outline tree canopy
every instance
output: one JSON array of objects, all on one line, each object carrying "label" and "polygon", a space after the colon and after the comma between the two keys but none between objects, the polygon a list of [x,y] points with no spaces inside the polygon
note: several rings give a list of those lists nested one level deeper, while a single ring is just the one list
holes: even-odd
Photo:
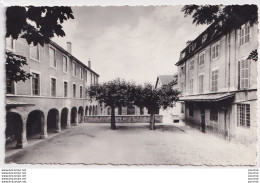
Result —
[{"label": "tree canopy", "polygon": [[[10,37],[13,39],[24,38],[28,44],[38,45],[37,44],[43,45],[49,43],[51,38],[55,36],[65,36],[65,33],[61,24],[65,21],[69,19],[74,19],[73,13],[70,7],[49,7],[45,6],[39,7],[29,6],[25,7],[17,6],[12,6],[6,8],[6,38]],[[12,52],[6,51],[6,75],[9,80],[17,82],[20,81],[24,81],[32,76],[24,70],[22,68],[23,65],[27,65],[27,61],[25,57],[15,54]]]}]

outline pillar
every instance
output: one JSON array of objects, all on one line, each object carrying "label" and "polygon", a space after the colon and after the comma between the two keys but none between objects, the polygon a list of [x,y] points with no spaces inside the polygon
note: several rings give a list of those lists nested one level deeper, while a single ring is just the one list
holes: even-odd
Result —
[{"label": "pillar", "polygon": [[[47,117],[46,120],[43,114],[41,117],[41,133],[40,137],[41,139],[45,139],[48,138],[47,127]],[[47,112],[44,114],[48,114],[48,112]]]},{"label": "pillar", "polygon": [[18,135],[17,140],[16,148],[23,148],[27,146],[28,145],[27,138],[26,127],[27,117],[28,115],[25,116],[24,114],[22,117],[22,121],[17,125],[19,125],[18,127],[19,131]]},{"label": "pillar", "polygon": [[68,115],[67,118],[67,122],[66,129],[70,128],[71,126],[71,113],[69,109],[67,115]]},{"label": "pillar", "polygon": [[56,128],[55,132],[57,133],[61,132],[61,116],[59,118],[59,114],[60,112],[60,116],[61,114],[60,110],[58,113],[57,111],[55,118],[56,116]]}]

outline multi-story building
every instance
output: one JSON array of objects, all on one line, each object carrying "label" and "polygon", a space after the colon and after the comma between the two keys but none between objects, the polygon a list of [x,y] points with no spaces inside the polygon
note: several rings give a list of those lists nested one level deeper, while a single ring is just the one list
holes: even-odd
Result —
[{"label": "multi-story building", "polygon": [[99,105],[97,101],[90,101],[87,95],[87,87],[98,82],[99,75],[91,69],[91,62],[89,61],[87,66],[72,55],[71,50],[71,43],[67,42],[67,51],[52,41],[48,44],[34,46],[28,45],[25,39],[14,40],[9,37],[6,41],[6,51],[13,52],[18,55],[26,57],[28,65],[23,66],[22,69],[31,74],[31,78],[25,81],[16,82],[10,82],[6,77],[6,108],[7,112],[6,117],[6,135],[7,141],[17,140],[16,147],[23,148],[27,143],[27,139],[36,138],[47,138],[49,133],[60,132],[61,130],[84,121],[84,115],[96,115],[100,113]]},{"label": "multi-story building", "polygon": [[181,51],[179,60],[176,64],[178,67],[178,81],[179,87],[182,92],[180,99],[183,103],[181,109],[183,115],[183,119],[186,123],[199,128],[204,132],[211,132],[222,135],[228,140],[232,139],[247,142],[256,142],[257,134],[257,62],[253,60],[248,59],[249,54],[258,47],[257,37],[258,33],[257,24],[251,25],[245,23],[238,29],[234,29],[228,33],[224,33],[220,31],[215,31],[213,25],[210,26],[194,40],[187,42],[186,48]]}]

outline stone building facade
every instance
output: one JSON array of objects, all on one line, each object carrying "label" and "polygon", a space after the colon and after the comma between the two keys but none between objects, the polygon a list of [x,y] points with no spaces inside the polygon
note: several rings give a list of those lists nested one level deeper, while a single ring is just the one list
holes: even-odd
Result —
[{"label": "stone building facade", "polygon": [[245,23],[238,29],[234,29],[230,32],[226,33],[218,32],[214,30],[213,25],[210,26],[194,40],[187,43],[186,47],[180,54],[180,59],[176,64],[178,67],[178,84],[183,96],[179,97],[182,102],[181,110],[183,119],[186,123],[198,128],[203,132],[218,134],[229,140],[236,140],[247,143],[254,143],[257,139],[257,62],[253,60],[248,59],[249,54],[258,47],[258,43],[257,39],[258,33],[257,24],[251,25]]},{"label": "stone building facade", "polygon": [[24,39],[13,40],[9,37],[6,41],[6,51],[10,52],[26,57],[28,65],[24,65],[22,69],[29,73],[33,76],[24,82],[10,82],[6,77],[6,138],[7,142],[12,141],[17,141],[16,147],[23,148],[27,143],[27,139],[39,138],[46,139],[49,133],[56,133],[84,121],[84,115],[98,115],[100,112],[98,101],[89,101],[86,91],[88,86],[98,82],[99,75],[91,69],[91,65],[90,60],[87,66],[72,55],[71,50],[71,43],[67,42],[67,51],[52,41],[49,44],[33,46],[28,44]]}]

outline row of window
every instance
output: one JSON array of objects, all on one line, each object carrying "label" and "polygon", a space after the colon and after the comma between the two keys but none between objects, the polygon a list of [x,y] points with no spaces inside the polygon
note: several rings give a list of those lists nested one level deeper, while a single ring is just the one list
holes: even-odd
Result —
[{"label": "row of window", "polygon": [[[39,62],[40,60],[40,51],[41,47],[39,44],[35,46],[31,45],[30,48],[30,58],[35,61]],[[56,51],[54,48],[50,47],[49,49],[49,53],[50,67],[56,69],[57,69],[57,62],[56,55]],[[69,65],[69,61],[67,56],[63,55],[62,58],[62,64],[63,64],[62,68],[64,73],[68,73]],[[6,41],[6,48],[12,51],[15,51],[15,41],[11,38],[7,38]],[[98,82],[98,78],[92,73],[90,73],[90,81],[91,85],[93,82],[94,84]],[[76,63],[74,62],[72,62],[72,74],[75,78],[77,76]],[[82,81],[83,79],[83,69],[80,65],[79,67],[79,77]],[[86,69],[85,72],[85,80],[87,83],[88,78],[87,76],[88,74]]]},{"label": "row of window", "polygon": [[[237,104],[237,126],[250,127],[250,104]],[[211,107],[210,110],[210,121],[217,122],[218,122],[218,108],[214,107]],[[194,113],[194,107],[191,105],[189,105],[189,116],[192,117],[193,117]],[[182,104],[181,108],[181,112],[184,113],[184,104]]]},{"label": "row of window", "polygon": [[[246,59],[238,62],[238,72],[239,70],[238,76],[239,84],[238,88],[240,89],[244,89],[249,88],[250,70],[250,60]],[[211,91],[215,92],[218,91],[219,70],[217,69],[211,71]],[[199,93],[203,93],[204,91],[204,75],[202,74],[200,74],[198,80],[198,89]],[[189,82],[189,90],[190,94],[193,94],[194,83],[194,79],[190,77]],[[184,88],[184,84],[182,81],[181,83],[181,90],[182,92]]]}]

